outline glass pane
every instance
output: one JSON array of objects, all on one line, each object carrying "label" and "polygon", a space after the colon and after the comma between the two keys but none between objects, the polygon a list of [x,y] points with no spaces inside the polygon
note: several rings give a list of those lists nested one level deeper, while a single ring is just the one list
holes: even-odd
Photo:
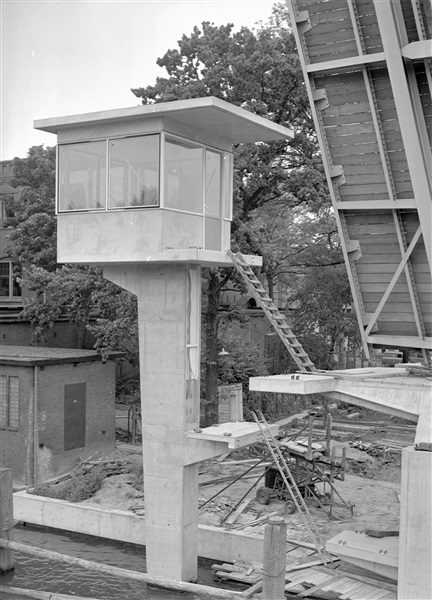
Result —
[{"label": "glass pane", "polygon": [[159,135],[153,135],[115,140],[110,140],[110,153],[109,157],[110,171],[110,208],[157,206],[159,202]]},{"label": "glass pane", "polygon": [[221,213],[221,154],[206,150],[206,195],[205,199],[206,215],[214,217],[220,217]]},{"label": "glass pane", "polygon": [[4,263],[0,263],[0,297],[10,297],[10,265],[9,261]]},{"label": "glass pane", "polygon": [[13,297],[20,297],[22,296],[22,292],[20,284],[17,281],[15,276],[13,276],[12,279],[12,293]]},{"label": "glass pane", "polygon": [[172,208],[188,212],[193,212],[202,214],[203,208],[203,149],[187,142],[170,139],[166,139],[165,143],[164,186],[164,203],[165,207]]},{"label": "glass pane", "polygon": [[105,208],[106,202],[106,143],[102,141],[61,146],[59,150],[59,211],[90,210]]}]

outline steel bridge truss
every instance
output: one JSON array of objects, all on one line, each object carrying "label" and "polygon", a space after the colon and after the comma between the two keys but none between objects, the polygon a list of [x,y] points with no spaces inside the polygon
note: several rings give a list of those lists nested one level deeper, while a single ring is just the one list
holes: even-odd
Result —
[{"label": "steel bridge truss", "polygon": [[432,284],[431,280],[432,126],[432,10],[429,0],[287,0],[297,44],[342,244],[366,357],[370,359],[375,347],[418,348],[429,365],[432,346]]}]

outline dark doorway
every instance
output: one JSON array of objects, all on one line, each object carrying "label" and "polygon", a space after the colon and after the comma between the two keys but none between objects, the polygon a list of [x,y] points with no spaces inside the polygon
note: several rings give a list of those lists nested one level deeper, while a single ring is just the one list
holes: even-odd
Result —
[{"label": "dark doorway", "polygon": [[81,448],[85,446],[86,410],[86,383],[65,385],[64,398],[64,449],[69,450],[77,448]]}]

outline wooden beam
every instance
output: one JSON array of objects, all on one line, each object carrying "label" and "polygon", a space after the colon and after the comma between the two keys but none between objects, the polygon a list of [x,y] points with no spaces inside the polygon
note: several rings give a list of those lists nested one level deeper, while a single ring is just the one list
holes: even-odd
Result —
[{"label": "wooden beam", "polygon": [[396,282],[404,269],[407,262],[421,234],[421,227],[418,228],[406,252],[402,257],[402,260],[397,268],[395,273],[392,278],[374,313],[370,319],[368,326],[365,330],[364,335],[367,336],[371,332],[372,328],[376,322],[379,315],[390,294],[393,289]]}]

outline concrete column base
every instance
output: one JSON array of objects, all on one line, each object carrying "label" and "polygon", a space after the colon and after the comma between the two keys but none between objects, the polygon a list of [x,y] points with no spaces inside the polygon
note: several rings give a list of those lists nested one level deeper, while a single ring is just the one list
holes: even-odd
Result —
[{"label": "concrete column base", "polygon": [[401,511],[400,516],[400,530],[398,576],[398,600],[430,600],[432,596],[432,574],[431,567],[432,563],[431,548],[432,523],[431,519],[432,503],[432,486],[431,482],[432,464],[432,453],[425,451],[417,451],[412,447],[402,449]]}]

